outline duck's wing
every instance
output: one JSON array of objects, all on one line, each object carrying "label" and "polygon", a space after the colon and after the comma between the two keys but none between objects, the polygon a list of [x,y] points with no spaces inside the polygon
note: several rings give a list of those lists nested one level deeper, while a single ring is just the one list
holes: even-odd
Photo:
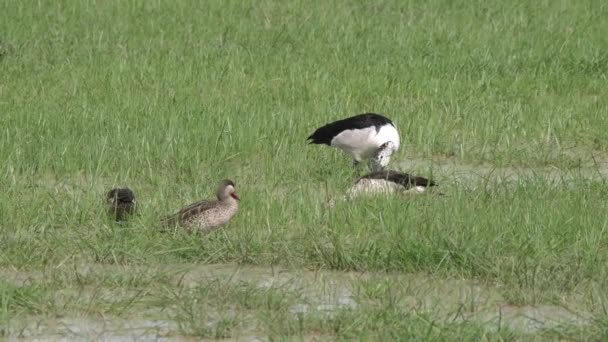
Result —
[{"label": "duck's wing", "polygon": [[411,176],[410,174],[409,179],[409,184],[415,186],[432,187],[437,185],[435,182],[424,177],[418,176]]},{"label": "duck's wing", "polygon": [[191,204],[183,208],[178,212],[166,217],[161,220],[165,225],[175,225],[188,219],[212,208],[217,205],[217,201],[202,200]]},{"label": "duck's wing", "polygon": [[431,180],[424,177],[418,176],[413,176],[407,173],[389,170],[384,170],[375,172],[362,176],[358,181],[362,179],[382,179],[387,180],[391,182],[399,184],[403,186],[408,189],[412,187],[419,186],[427,187],[436,186],[437,184]]},{"label": "duck's wing", "polygon": [[425,187],[429,187],[436,186],[436,183],[424,177],[419,176],[415,176],[405,173],[394,171],[389,171],[387,175],[387,179],[391,181],[399,184],[407,188],[415,187],[420,186]]}]

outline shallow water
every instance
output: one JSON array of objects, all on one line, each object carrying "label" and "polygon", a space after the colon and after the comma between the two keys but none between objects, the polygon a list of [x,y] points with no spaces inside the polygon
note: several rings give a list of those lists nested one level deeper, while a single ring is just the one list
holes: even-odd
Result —
[{"label": "shallow water", "polygon": [[580,164],[575,167],[566,168],[549,165],[540,167],[516,166],[499,167],[485,164],[479,165],[466,164],[454,158],[408,159],[397,161],[392,166],[397,170],[410,173],[419,174],[427,177],[432,175],[436,179],[455,181],[459,183],[464,183],[478,181],[504,181],[535,180],[542,179],[548,182],[567,182],[579,179],[600,180],[608,178],[608,159],[604,156],[594,156],[587,154],[580,156]]},{"label": "shallow water", "polygon": [[114,342],[127,341],[193,341],[193,339],[180,336],[167,336],[177,329],[177,325],[171,322],[159,320],[129,320],[83,317],[76,318],[44,319],[36,320],[32,318],[31,322],[17,333],[10,334],[13,336],[33,341],[110,341]]},{"label": "shallow water", "polygon": [[[497,330],[505,327],[523,332],[532,332],[565,324],[579,325],[588,322],[585,314],[554,305],[520,306],[508,305],[495,287],[465,279],[448,279],[422,274],[396,274],[292,270],[258,267],[246,267],[234,265],[169,265],[155,270],[174,274],[176,285],[191,288],[207,284],[211,281],[219,281],[223,284],[239,284],[246,283],[260,289],[281,289],[295,294],[302,299],[289,307],[289,312],[294,315],[317,315],[321,317],[333,314],[339,310],[357,310],[379,304],[368,292],[378,288],[389,287],[398,304],[405,310],[430,316],[439,321],[449,322],[470,320],[485,323],[489,330]],[[124,319],[108,317],[85,317],[52,318],[30,317],[26,321],[10,322],[7,336],[39,341],[83,340],[124,341],[150,340],[167,341],[187,341],[192,339],[181,336],[177,322],[159,319],[154,320],[138,318]],[[44,281],[43,273],[28,276],[22,272],[4,269],[0,273],[4,279],[18,286],[34,281]],[[83,265],[77,269],[83,274],[87,272],[142,272],[142,266],[101,266]],[[245,333],[252,337],[239,340],[256,340],[256,330]],[[214,325],[214,321],[210,319],[208,325]]]}]

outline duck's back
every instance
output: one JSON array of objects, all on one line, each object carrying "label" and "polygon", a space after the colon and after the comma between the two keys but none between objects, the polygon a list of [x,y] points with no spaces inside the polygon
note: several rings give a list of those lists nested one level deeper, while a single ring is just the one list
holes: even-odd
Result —
[{"label": "duck's back", "polygon": [[178,224],[192,230],[197,230],[205,232],[210,231],[227,223],[238,211],[238,204],[233,201],[224,202],[218,201],[201,201],[192,204],[180,210],[181,211],[164,221],[170,225],[174,225]]}]

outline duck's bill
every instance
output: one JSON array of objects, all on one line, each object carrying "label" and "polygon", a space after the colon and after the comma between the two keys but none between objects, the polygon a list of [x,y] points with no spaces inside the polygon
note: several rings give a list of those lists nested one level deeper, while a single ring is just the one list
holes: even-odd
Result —
[{"label": "duck's bill", "polygon": [[240,197],[235,193],[233,193],[232,192],[231,197],[235,198],[235,199],[240,201]]}]

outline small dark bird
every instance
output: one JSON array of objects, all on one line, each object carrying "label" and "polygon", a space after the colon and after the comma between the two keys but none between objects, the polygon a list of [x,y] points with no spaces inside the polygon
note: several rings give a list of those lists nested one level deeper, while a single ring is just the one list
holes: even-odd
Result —
[{"label": "small dark bird", "polygon": [[206,233],[218,228],[228,223],[233,216],[238,212],[238,202],[241,198],[236,194],[235,185],[231,180],[225,179],[219,183],[216,193],[217,200],[203,200],[189,205],[183,208],[178,212],[162,220],[165,226],[175,226],[176,224],[185,227],[189,230],[195,230]]},{"label": "small dark bird", "polygon": [[121,223],[127,220],[129,216],[135,212],[136,206],[136,201],[134,192],[128,188],[115,188],[106,193],[106,203],[108,214],[114,216],[117,223]]}]

